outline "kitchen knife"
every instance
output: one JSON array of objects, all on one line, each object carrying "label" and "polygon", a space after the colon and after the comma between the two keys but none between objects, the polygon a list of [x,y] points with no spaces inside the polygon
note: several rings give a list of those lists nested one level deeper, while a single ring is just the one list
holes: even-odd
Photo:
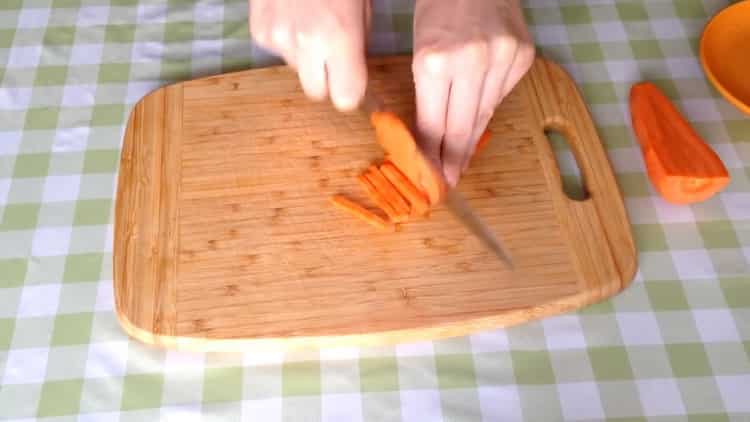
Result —
[{"label": "kitchen knife", "polygon": [[511,269],[514,269],[514,263],[507,250],[493,232],[481,219],[474,211],[461,194],[455,188],[448,191],[445,198],[445,206],[459,221],[489,249]]}]

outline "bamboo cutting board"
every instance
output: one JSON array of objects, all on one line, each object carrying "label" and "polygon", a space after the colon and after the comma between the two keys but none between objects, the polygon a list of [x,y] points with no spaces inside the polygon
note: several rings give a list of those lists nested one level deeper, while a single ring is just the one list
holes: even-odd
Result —
[{"label": "bamboo cutting board", "polygon": [[[616,294],[629,284],[637,267],[636,253],[620,191],[585,104],[568,75],[555,64],[539,57],[528,74],[497,110],[490,124],[494,139],[475,159],[458,188],[505,242],[517,266],[510,272],[442,208],[434,209],[429,219],[411,222],[395,233],[381,233],[332,207],[327,198],[338,192],[365,201],[354,177],[372,161],[382,157],[366,114],[336,112],[329,104],[306,100],[294,73],[286,67],[265,68],[203,78],[165,87],[149,94],[132,110],[125,133],[117,193],[114,253],[114,287],[117,315],[126,332],[139,340],[160,346],[204,350],[234,350],[246,347],[303,348],[385,344],[462,335],[479,330],[508,326],[576,309]],[[373,88],[383,98],[386,107],[409,119],[413,114],[413,87],[409,57],[384,57],[370,59]],[[582,201],[565,196],[555,156],[544,132],[554,129],[565,135],[578,162],[588,196]]]}]

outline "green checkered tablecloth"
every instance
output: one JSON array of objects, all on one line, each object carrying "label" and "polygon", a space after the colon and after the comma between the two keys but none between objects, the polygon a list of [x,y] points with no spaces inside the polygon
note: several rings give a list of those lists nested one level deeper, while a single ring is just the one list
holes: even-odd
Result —
[{"label": "green checkered tablecloth", "polygon": [[[228,420],[423,421],[555,421],[559,420],[750,421],[750,119],[731,107],[706,81],[697,58],[697,41],[708,18],[730,2],[713,0],[523,0],[540,52],[564,65],[579,84],[593,114],[624,193],[640,255],[640,269],[633,285],[612,300],[577,312],[505,330],[485,332],[462,338],[381,348],[324,350],[314,353],[196,354],[153,349],[125,337],[113,314],[112,267],[113,200],[123,128],[131,106],[152,88],[175,81],[277,62],[249,41],[246,0],[0,0],[0,419],[72,421]],[[702,204],[676,207],[662,201],[650,186],[629,122],[627,99],[629,86],[640,79],[654,80],[665,90],[719,154],[731,172],[732,183],[723,193]],[[411,49],[412,1],[376,0],[371,53],[405,53]]]}]

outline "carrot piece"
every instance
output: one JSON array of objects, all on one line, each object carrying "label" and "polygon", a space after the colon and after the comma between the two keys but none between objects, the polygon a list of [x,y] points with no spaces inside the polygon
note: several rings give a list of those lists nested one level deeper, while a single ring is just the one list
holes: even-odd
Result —
[{"label": "carrot piece", "polygon": [[395,222],[401,222],[403,219],[399,214],[376,187],[372,183],[363,173],[357,176],[358,181],[367,195],[379,208],[385,212],[389,219]]},{"label": "carrot piece", "polygon": [[486,145],[491,139],[492,135],[489,129],[487,129],[481,136],[475,148],[475,150],[474,155],[478,154]]},{"label": "carrot piece", "polygon": [[633,128],[640,145],[649,178],[652,184],[661,196],[669,202],[677,204],[687,204],[703,201],[724,189],[730,181],[729,173],[720,158],[700,136],[667,97],[652,82],[639,82],[632,86],[630,92],[630,109]]},{"label": "carrot piece", "polygon": [[387,158],[420,190],[426,193],[430,205],[434,205],[441,201],[446,191],[446,186],[441,172],[423,155],[410,131],[406,125],[396,114],[386,111],[378,111],[371,114],[370,119],[375,131],[377,141],[384,150]]},{"label": "carrot piece", "polygon": [[374,227],[384,231],[393,231],[394,229],[393,225],[381,217],[365,208],[361,205],[339,194],[332,196],[330,199],[334,206],[360,219]]},{"label": "carrot piece", "polygon": [[410,211],[410,206],[395,187],[387,179],[380,171],[378,167],[373,164],[367,169],[366,176],[375,187],[385,198],[389,202],[399,215],[409,215]]},{"label": "carrot piece", "polygon": [[430,206],[426,195],[422,192],[402,173],[398,169],[391,161],[385,161],[380,167],[381,172],[396,188],[406,199],[409,203],[411,207],[411,211],[412,215],[422,216],[427,214]]}]

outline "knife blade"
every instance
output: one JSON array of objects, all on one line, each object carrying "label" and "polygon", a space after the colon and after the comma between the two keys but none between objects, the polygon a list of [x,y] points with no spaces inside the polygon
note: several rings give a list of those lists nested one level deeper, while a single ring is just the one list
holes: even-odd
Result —
[{"label": "knife blade", "polygon": [[490,250],[499,258],[511,269],[515,268],[512,258],[502,243],[474,211],[462,195],[454,188],[448,191],[445,198],[445,207],[473,234]]}]

